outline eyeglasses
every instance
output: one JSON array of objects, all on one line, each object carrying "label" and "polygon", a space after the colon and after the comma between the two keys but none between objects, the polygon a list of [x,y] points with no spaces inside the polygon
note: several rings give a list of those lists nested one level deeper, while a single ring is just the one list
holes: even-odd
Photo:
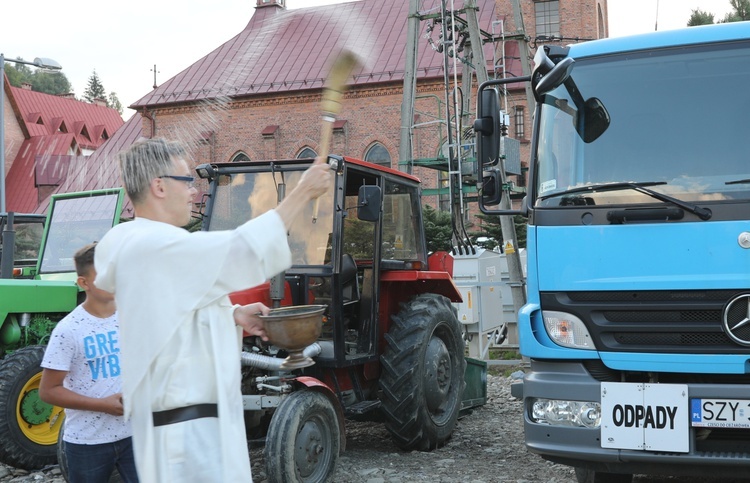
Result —
[{"label": "eyeglasses", "polygon": [[191,176],[166,175],[161,175],[163,176],[159,176],[159,178],[167,178],[187,183],[188,188],[193,188],[195,184],[195,177]]}]

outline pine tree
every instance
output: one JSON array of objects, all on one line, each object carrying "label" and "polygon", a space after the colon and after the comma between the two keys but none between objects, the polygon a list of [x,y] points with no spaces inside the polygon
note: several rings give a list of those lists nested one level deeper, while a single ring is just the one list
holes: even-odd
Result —
[{"label": "pine tree", "polygon": [[89,102],[89,103],[93,103],[96,99],[107,99],[106,93],[105,89],[100,80],[95,70],[94,70],[88,81],[88,85],[86,89],[83,94],[83,98]]},{"label": "pine tree", "polygon": [[687,26],[691,26],[706,25],[715,23],[713,13],[706,12],[699,9],[694,9],[689,20],[688,21]]},{"label": "pine tree", "polygon": [[449,213],[436,210],[428,205],[423,206],[423,221],[428,252],[443,251],[450,251],[452,248],[452,232],[451,217]]}]

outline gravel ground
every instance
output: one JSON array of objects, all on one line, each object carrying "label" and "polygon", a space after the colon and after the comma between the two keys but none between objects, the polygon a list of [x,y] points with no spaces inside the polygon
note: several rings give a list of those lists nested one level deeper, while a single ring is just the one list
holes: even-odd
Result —
[{"label": "gravel ground", "polygon": [[[382,424],[347,421],[347,449],[340,457],[332,483],[404,483],[419,482],[442,483],[576,483],[575,475],[571,468],[550,463],[527,451],[523,443],[523,430],[521,418],[521,402],[510,396],[510,377],[489,374],[488,379],[488,400],[486,404],[459,420],[455,433],[445,446],[432,452],[403,452],[396,447]],[[44,482],[65,483],[56,465],[37,472],[29,472],[0,465],[0,483]],[[727,480],[636,476],[634,483],[727,483]],[[255,483],[265,482],[262,448],[251,448],[251,455]]]}]

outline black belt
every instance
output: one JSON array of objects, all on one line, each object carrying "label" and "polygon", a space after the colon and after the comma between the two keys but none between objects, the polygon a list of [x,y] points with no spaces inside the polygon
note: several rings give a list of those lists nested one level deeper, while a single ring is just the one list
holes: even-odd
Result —
[{"label": "black belt", "polygon": [[153,423],[155,427],[167,425],[201,418],[212,417],[218,417],[218,408],[217,404],[197,404],[189,406],[156,412],[153,412]]}]

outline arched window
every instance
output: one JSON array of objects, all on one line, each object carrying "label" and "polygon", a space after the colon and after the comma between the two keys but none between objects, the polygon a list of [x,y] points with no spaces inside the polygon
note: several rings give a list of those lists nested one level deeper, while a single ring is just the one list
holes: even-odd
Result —
[{"label": "arched window", "polygon": [[389,167],[391,167],[391,157],[386,148],[382,144],[378,143],[374,143],[366,152],[365,157],[365,161]]},{"label": "arched window", "polygon": [[243,152],[238,152],[231,160],[231,162],[246,162],[251,161],[248,155]]},{"label": "arched window", "polygon": [[300,151],[296,157],[297,159],[306,158],[313,158],[317,156],[317,153],[312,149],[308,147],[306,147]]}]

